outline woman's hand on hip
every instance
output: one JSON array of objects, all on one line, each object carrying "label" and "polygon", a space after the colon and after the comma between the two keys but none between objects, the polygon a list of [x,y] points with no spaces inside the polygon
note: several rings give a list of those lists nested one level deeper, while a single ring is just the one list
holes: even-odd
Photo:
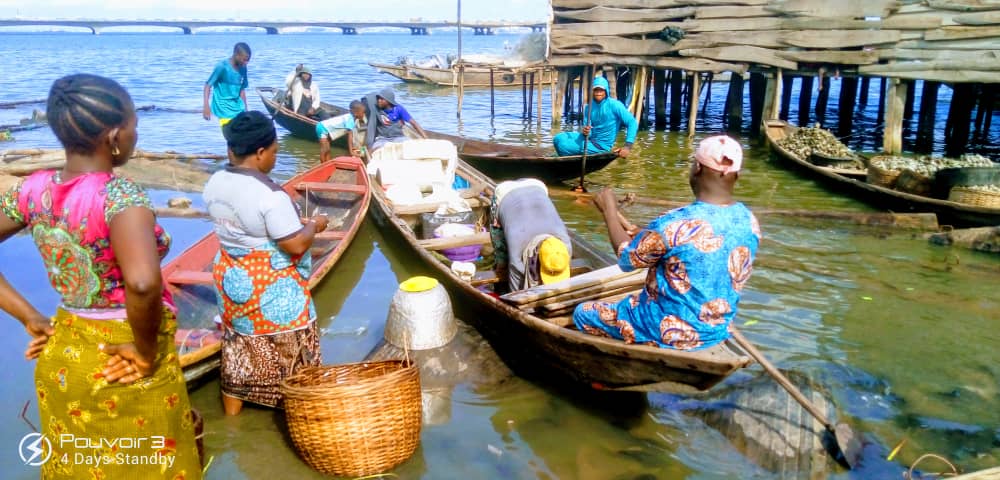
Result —
[{"label": "woman's hand on hip", "polygon": [[142,378],[152,376],[155,371],[155,351],[150,354],[145,355],[140,352],[134,343],[124,343],[122,344],[108,344],[100,345],[99,349],[110,356],[102,373],[106,381],[110,383],[132,383]]},{"label": "woman's hand on hip", "polygon": [[25,324],[25,329],[32,337],[25,352],[26,359],[31,360],[36,359],[44,349],[48,340],[55,332],[55,330],[49,319],[43,316],[34,317]]}]

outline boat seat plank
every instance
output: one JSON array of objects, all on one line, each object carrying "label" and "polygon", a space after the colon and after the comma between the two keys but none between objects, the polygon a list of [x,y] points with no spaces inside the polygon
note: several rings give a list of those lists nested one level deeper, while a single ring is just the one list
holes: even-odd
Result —
[{"label": "boat seat plank", "polygon": [[432,239],[420,240],[416,243],[421,247],[428,250],[439,250],[474,245],[481,245],[491,243],[491,238],[489,232],[481,232],[476,234],[452,237],[436,238]]},{"label": "boat seat plank", "polygon": [[[425,203],[409,205],[399,205],[393,207],[393,212],[397,215],[417,215],[423,213],[433,213],[440,207],[443,202],[432,202],[428,203]],[[475,208],[489,205],[488,202],[475,197],[471,198],[467,198],[466,200],[471,208]]]},{"label": "boat seat plank", "polygon": [[182,270],[178,270],[171,273],[167,278],[168,283],[179,285],[187,285],[210,284],[214,283],[213,275],[212,272],[202,271]]},{"label": "boat seat plank", "polygon": [[311,182],[303,181],[295,185],[295,189],[299,191],[324,192],[336,192],[353,193],[363,195],[368,191],[368,187],[364,185],[352,184],[345,184],[322,182]]},{"label": "boat seat plank", "polygon": [[315,240],[326,240],[328,241],[341,240],[345,238],[348,232],[343,231],[339,231],[331,230],[317,233],[314,237]]},{"label": "boat seat plank", "polygon": [[499,297],[503,300],[515,305],[522,305],[557,295],[590,287],[636,274],[645,275],[645,271],[623,272],[617,265],[614,265],[596,270],[552,284],[538,286],[528,289],[510,293]]},{"label": "boat seat plank", "polygon": [[[497,283],[499,280],[493,270],[488,270],[484,271],[477,271],[477,272],[471,283],[474,286]],[[581,275],[592,270],[592,265],[588,260],[580,258],[574,258],[571,262],[571,276]]]}]

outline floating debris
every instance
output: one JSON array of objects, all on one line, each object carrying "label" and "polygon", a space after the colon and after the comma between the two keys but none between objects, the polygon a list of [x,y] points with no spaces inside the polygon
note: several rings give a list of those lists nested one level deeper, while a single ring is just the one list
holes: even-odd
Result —
[{"label": "floating debris", "polygon": [[781,146],[793,152],[803,159],[808,159],[814,153],[828,157],[841,158],[850,158],[854,156],[854,152],[829,131],[819,127],[813,128],[806,127],[797,129],[794,133],[776,142]]}]

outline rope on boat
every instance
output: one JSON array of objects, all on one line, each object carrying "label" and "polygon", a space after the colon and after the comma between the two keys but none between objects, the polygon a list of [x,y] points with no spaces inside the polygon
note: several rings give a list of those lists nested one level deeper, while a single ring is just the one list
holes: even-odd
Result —
[{"label": "rope on boat", "polygon": [[[905,480],[915,480],[914,471],[918,464],[919,464],[924,460],[930,458],[936,459],[941,461],[948,465],[953,472],[930,473],[927,475],[931,475],[935,478],[940,477],[954,477],[959,475],[959,472],[956,466],[943,456],[933,453],[926,453],[918,458],[911,466],[907,472],[903,476]],[[919,478],[924,478],[926,475],[920,475]]]}]

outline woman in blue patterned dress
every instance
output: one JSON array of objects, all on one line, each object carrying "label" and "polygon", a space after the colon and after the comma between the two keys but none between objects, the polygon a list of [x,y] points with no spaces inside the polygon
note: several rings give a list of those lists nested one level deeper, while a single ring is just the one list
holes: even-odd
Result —
[{"label": "woman in blue patterned dress", "polygon": [[299,366],[319,365],[320,356],[316,314],[308,286],[311,269],[310,248],[317,233],[327,228],[327,218],[321,215],[301,221],[299,211],[286,192],[266,175],[274,167],[278,145],[271,118],[257,111],[239,113],[224,129],[229,149],[230,164],[223,170],[215,173],[206,184],[203,196],[220,242],[220,250],[213,271],[223,325],[221,384],[224,408],[227,415],[239,414],[244,400],[271,407],[280,407],[282,398],[279,391],[279,383]]},{"label": "woman in blue patterned dress", "polygon": [[604,215],[612,242],[619,256],[619,265],[624,272],[648,267],[645,289],[614,304],[599,302],[584,302],[574,311],[574,322],[581,331],[626,341],[682,350],[697,350],[715,345],[729,338],[728,327],[736,313],[740,295],[752,271],[752,264],[761,236],[757,220],[745,206],[732,198],[742,161],[742,151],[737,141],[725,136],[714,136],[702,140],[694,156],[689,177],[696,199],[694,203],[668,212],[656,219],[645,229],[630,229],[630,225],[624,225],[612,190],[606,189],[595,198],[595,203]]}]

